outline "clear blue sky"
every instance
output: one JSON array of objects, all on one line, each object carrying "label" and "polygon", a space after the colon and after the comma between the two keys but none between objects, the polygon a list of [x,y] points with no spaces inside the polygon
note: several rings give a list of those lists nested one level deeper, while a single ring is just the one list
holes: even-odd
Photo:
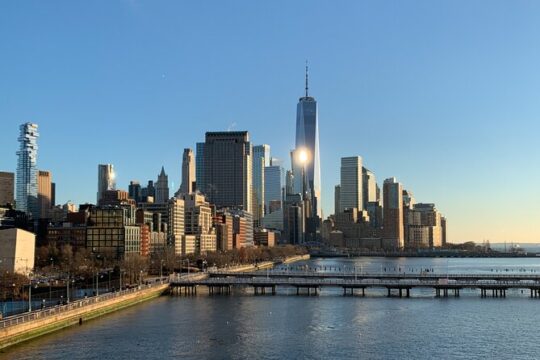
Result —
[{"label": "clear blue sky", "polygon": [[269,143],[274,156],[287,159],[293,145],[296,103],[303,91],[304,61],[310,59],[311,93],[318,100],[323,188],[323,206],[326,216],[333,211],[333,188],[339,181],[339,160],[341,156],[362,155],[365,165],[375,172],[379,181],[394,175],[422,202],[434,202],[448,218],[450,241],[540,241],[540,142],[540,2],[530,1],[211,1],[129,1],[1,2],[0,11],[0,170],[15,172],[18,124],[29,121],[40,124],[38,168],[52,170],[58,201],[95,202],[98,163],[114,163],[120,188],[126,189],[131,178],[143,182],[156,178],[163,164],[175,187],[179,186],[182,150],[204,139],[204,132],[231,129],[249,130],[254,144]]}]

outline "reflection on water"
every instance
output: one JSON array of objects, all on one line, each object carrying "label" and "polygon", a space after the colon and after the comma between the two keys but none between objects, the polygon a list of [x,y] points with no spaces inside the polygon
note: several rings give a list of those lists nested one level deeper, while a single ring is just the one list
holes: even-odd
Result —
[{"label": "reflection on water", "polygon": [[[280,290],[277,296],[255,296],[236,290],[232,296],[207,296],[200,293],[194,297],[165,297],[112,314],[44,337],[9,350],[0,355],[0,359],[164,359],[172,358],[195,359],[301,359],[363,358],[374,359],[430,359],[439,358],[480,359],[489,358],[534,359],[540,350],[536,335],[540,300],[517,295],[504,298],[491,298],[481,299],[477,293],[469,292],[458,298],[434,298],[431,291],[414,290],[412,299],[386,298],[371,290],[368,297],[343,297],[340,290],[325,289],[320,296],[297,296]],[[370,269],[399,266],[414,268],[426,266],[436,269],[446,269],[447,259],[392,259],[366,258],[362,259],[317,259],[306,262],[307,266],[364,266]],[[506,268],[540,270],[540,259],[449,259],[448,266],[456,272],[501,270]]]}]

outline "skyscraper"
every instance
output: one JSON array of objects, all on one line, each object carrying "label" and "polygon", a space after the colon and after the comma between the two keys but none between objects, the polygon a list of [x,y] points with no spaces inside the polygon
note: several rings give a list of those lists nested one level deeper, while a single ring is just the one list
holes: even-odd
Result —
[{"label": "skyscraper", "polygon": [[351,209],[355,208],[358,210],[363,210],[363,187],[362,164],[362,158],[359,156],[355,156],[351,157],[345,157],[341,158],[341,172],[340,205],[340,212],[342,212],[346,209]]},{"label": "skyscraper", "polygon": [[52,193],[51,178],[51,173],[48,171],[44,171],[38,170],[38,198],[39,218],[45,219],[49,217],[49,212],[51,208]]},{"label": "skyscraper", "polygon": [[256,227],[260,226],[260,221],[264,215],[265,201],[265,167],[270,165],[270,145],[262,144],[264,145],[253,146],[253,174],[252,178],[253,184],[253,196],[252,201],[254,222]]},{"label": "skyscraper", "polygon": [[383,222],[384,226],[383,239],[383,247],[390,249],[399,249],[404,247],[404,235],[403,212],[403,189],[401,184],[394,178],[389,178],[384,181],[383,193],[383,199],[384,203],[383,210]]},{"label": "skyscraper", "polygon": [[376,178],[374,173],[363,166],[362,170],[363,180],[363,197],[364,209],[366,209],[369,202],[374,202],[379,201],[378,194],[378,186],[376,182]]},{"label": "skyscraper", "polygon": [[142,198],[142,193],[141,195],[142,189],[140,184],[138,181],[132,180],[129,185],[128,188],[129,197],[137,202],[137,203],[141,202]]},{"label": "skyscraper", "polygon": [[334,214],[338,214],[340,211],[340,201],[341,185],[337,185],[335,186],[334,199]]},{"label": "skyscraper", "polygon": [[0,206],[8,204],[14,204],[14,177],[15,179],[14,173],[8,172],[0,172]]},{"label": "skyscraper", "polygon": [[[154,181],[150,180],[149,180],[146,187],[145,187],[141,189],[141,193],[142,201],[144,202],[155,202],[156,193],[156,189],[154,185]],[[150,200],[151,197],[151,201]]]},{"label": "skyscraper", "polygon": [[180,194],[189,194],[195,191],[196,179],[195,161],[195,157],[192,149],[188,148],[185,148],[183,153],[182,168],[182,182],[180,188]]},{"label": "skyscraper", "polygon": [[101,199],[104,192],[108,190],[115,190],[116,188],[115,176],[114,167],[112,164],[98,164],[98,186],[97,199],[97,203],[99,203]]},{"label": "skyscraper", "polygon": [[164,169],[163,165],[162,168],[157,180],[156,184],[155,193],[156,195],[155,202],[159,204],[163,204],[168,202],[169,198],[168,176],[166,174],[164,170]]},{"label": "skyscraper", "polygon": [[204,150],[205,144],[204,142],[196,143],[196,189],[203,192],[206,186],[205,177],[204,179],[205,163]]},{"label": "skyscraper", "polygon": [[[305,90],[305,96],[300,98],[297,107],[296,130],[296,139],[295,143],[296,151],[304,155],[302,156],[293,156],[293,170],[304,168],[306,173],[306,182],[311,196],[312,212],[311,216],[317,215],[322,218],[321,193],[320,159],[319,150],[319,133],[318,124],[317,103],[314,98],[309,96],[308,91],[308,69],[306,65]],[[295,192],[300,192],[298,191],[302,186],[302,180],[300,174],[295,173]]]},{"label": "skyscraper", "polygon": [[[269,214],[278,208],[281,208],[283,197],[283,191],[284,185],[283,181],[284,177],[284,170],[282,166],[278,165],[274,165],[273,161],[270,166],[266,166],[264,169],[264,177],[265,183],[264,194],[265,210],[265,214]],[[275,204],[279,204],[277,207]]]},{"label": "skyscraper", "polygon": [[38,130],[38,124],[26,123],[20,126],[20,134],[18,140],[20,144],[19,151],[17,151],[18,158],[17,175],[16,206],[17,210],[23,211],[30,215],[36,220],[39,216],[39,212],[37,200],[37,170],[36,166],[37,162],[37,152],[38,148],[37,144]]},{"label": "skyscraper", "polygon": [[247,131],[239,131],[235,132],[207,132],[204,147],[204,186],[201,190],[207,197],[208,201],[218,207],[227,207],[241,209],[248,212],[252,212],[252,148]]}]

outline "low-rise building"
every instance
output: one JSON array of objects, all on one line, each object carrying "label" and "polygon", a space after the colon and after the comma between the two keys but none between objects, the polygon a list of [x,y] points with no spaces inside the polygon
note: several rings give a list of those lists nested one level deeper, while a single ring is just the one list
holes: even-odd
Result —
[{"label": "low-rise building", "polygon": [[103,206],[92,209],[88,222],[87,231],[86,247],[95,253],[105,254],[119,259],[130,253],[140,253],[140,227],[134,223],[135,211],[124,206]]},{"label": "low-rise building", "polygon": [[58,247],[61,247],[65,245],[70,245],[75,250],[86,247],[86,237],[87,227],[84,225],[78,225],[66,222],[58,226],[49,226],[47,229],[47,244],[54,244]]},{"label": "low-rise building", "polygon": [[31,272],[34,267],[36,235],[32,233],[18,228],[12,228],[8,229],[0,229],[0,270],[5,272],[16,273],[27,275]]},{"label": "low-rise building", "polygon": [[272,247],[275,246],[276,240],[276,233],[267,229],[262,229],[262,230],[255,232],[254,237],[255,245],[260,246]]}]

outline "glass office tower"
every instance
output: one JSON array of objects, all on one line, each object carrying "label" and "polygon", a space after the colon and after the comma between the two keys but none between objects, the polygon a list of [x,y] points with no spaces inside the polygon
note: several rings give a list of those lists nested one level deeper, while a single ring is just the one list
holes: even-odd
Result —
[{"label": "glass office tower", "polygon": [[[319,143],[318,114],[317,104],[316,100],[308,95],[308,75],[306,66],[306,81],[305,96],[300,98],[297,106],[295,154],[305,152],[306,156],[304,164],[299,164],[300,160],[296,155],[294,160],[293,169],[305,168],[305,179],[308,192],[311,196],[312,208],[312,216],[317,216],[322,217],[321,208],[321,183],[320,166]],[[295,186],[294,193],[302,193],[302,178],[301,174],[295,174]]]}]

